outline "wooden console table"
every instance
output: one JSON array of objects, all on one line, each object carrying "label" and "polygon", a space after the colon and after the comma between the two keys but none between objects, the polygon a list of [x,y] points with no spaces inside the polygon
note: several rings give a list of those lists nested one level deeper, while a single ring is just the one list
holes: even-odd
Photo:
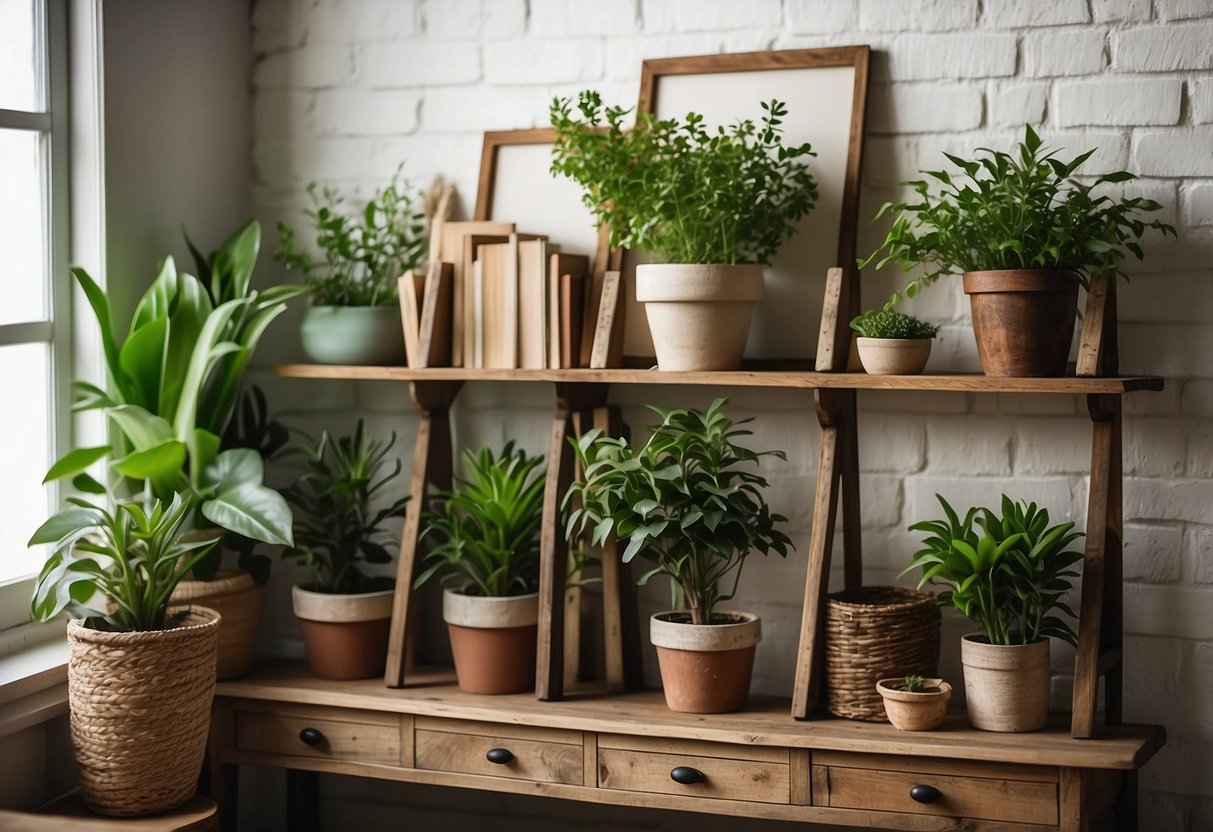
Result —
[{"label": "wooden console table", "polygon": [[[1161,726],[1109,725],[1098,742],[1070,737],[1068,717],[1061,713],[1047,730],[1028,734],[998,734],[970,729],[961,714],[952,714],[940,731],[904,734],[888,725],[837,719],[798,722],[788,719],[788,700],[755,696],[746,712],[702,717],[670,712],[657,691],[609,695],[571,689],[560,702],[539,702],[530,694],[496,697],[459,693],[450,670],[415,669],[405,689],[386,689],[379,679],[345,683],[316,680],[300,667],[284,664],[217,687],[210,751],[212,785],[224,830],[234,829],[238,766],[246,764],[601,803],[868,828],[981,832],[1085,832],[1110,815],[1120,830],[1136,830],[1136,771],[1164,745]],[[291,830],[310,828],[317,817],[315,789],[293,789]]]}]

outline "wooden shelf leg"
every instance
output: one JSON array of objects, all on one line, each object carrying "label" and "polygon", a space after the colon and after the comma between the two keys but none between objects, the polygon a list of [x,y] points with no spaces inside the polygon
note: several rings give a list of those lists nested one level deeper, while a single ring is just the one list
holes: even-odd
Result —
[{"label": "wooden shelf leg", "polygon": [[842,422],[838,436],[843,533],[844,584],[848,590],[862,586],[862,550],[859,481],[859,456],[857,422],[857,390],[846,391],[846,415]]},{"label": "wooden shelf leg", "polygon": [[463,383],[458,381],[428,381],[410,383],[410,396],[420,416],[414,450],[408,503],[402,532],[385,677],[386,687],[402,687],[405,683],[407,665],[406,658],[412,613],[413,585],[420,564],[417,554],[421,515],[424,510],[429,486],[449,490],[452,483],[453,457],[449,410]]}]

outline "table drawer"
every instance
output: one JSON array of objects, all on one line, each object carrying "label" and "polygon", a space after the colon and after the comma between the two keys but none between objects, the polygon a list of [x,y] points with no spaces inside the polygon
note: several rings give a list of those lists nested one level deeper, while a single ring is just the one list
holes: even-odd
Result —
[{"label": "table drawer", "polygon": [[236,750],[308,758],[383,764],[400,766],[406,762],[402,757],[404,725],[411,720],[400,715],[368,711],[274,704],[271,709],[261,710],[253,706],[237,707],[234,716]]},{"label": "table drawer", "polygon": [[811,771],[811,794],[813,806],[884,811],[1009,822],[1054,825],[1058,823],[1058,769],[1051,767],[967,762],[962,765],[943,760],[834,752],[813,752]]},{"label": "table drawer", "polygon": [[[603,735],[598,738],[598,786],[607,789],[709,798],[785,804],[790,802],[789,750],[680,740]],[[691,782],[675,780],[675,769],[692,769],[677,774]]]},{"label": "table drawer", "polygon": [[417,717],[415,732],[415,767],[421,769],[574,785],[584,785],[584,742],[582,732],[435,718]]}]

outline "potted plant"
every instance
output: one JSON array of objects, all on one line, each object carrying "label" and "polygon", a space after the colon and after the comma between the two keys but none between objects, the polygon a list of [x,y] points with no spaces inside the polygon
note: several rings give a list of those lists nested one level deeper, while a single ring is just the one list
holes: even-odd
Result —
[{"label": "potted plant", "polygon": [[465,692],[481,694],[520,693],[534,688],[538,613],[539,537],[545,480],[542,456],[529,456],[510,441],[496,457],[489,447],[462,453],[463,476],[457,476],[454,490],[438,495],[424,519],[421,539],[432,541],[425,560],[431,564],[415,580],[418,587],[437,574],[444,585],[442,610],[449,634],[458,685]]},{"label": "potted plant", "polygon": [[850,328],[859,334],[856,340],[859,357],[866,372],[875,375],[912,375],[921,373],[929,358],[932,341],[939,328],[907,314],[896,311],[894,307],[896,296],[881,310],[869,310],[850,321]]},{"label": "potted plant", "polygon": [[894,728],[905,731],[926,731],[935,729],[943,722],[952,692],[952,686],[939,678],[928,678],[912,674],[899,679],[893,678],[878,680],[877,689],[882,698],[886,714]]},{"label": "potted plant", "polygon": [[684,120],[659,118],[637,112],[634,127],[626,129],[624,122],[629,110],[603,106],[598,92],[582,91],[575,108],[571,99],[554,99],[550,117],[555,131],[552,172],[574,179],[582,187],[584,203],[610,232],[611,244],[645,252],[655,261],[636,269],[636,299],[644,303],[660,369],[670,371],[737,369],[744,351],[753,304],[763,297],[763,267],[795,231],[797,222],[816,205],[817,187],[806,160],[814,154],[809,144],[785,146],[779,125],[787,110],[781,101],[764,102],[759,124],[744,119],[726,128],[708,129],[701,116],[690,112]]},{"label": "potted plant", "polygon": [[728,400],[720,397],[705,410],[651,408],[662,418],[647,441],[635,450],[625,438],[612,438],[592,429],[574,444],[584,471],[584,481],[571,487],[564,504],[580,499],[580,507],[570,511],[565,529],[571,540],[590,530],[592,545],[600,545],[612,534],[626,543],[621,560],[631,562],[638,554],[653,564],[638,580],[642,584],[658,573],[670,577],[674,610],[652,616],[649,635],[657,650],[667,705],[674,711],[717,714],[745,707],[756,646],[761,638],[761,620],[753,614],[720,609],[718,605],[735,597],[744,561],[753,552],[786,554],[791,541],[776,526],[786,518],[770,511],[761,493],[768,481],[752,469],[765,456],[786,459],[782,451],[753,451],[735,441],[751,433],[723,413]]},{"label": "potted plant", "polygon": [[[282,556],[298,560],[308,571],[308,582],[292,588],[293,611],[300,622],[310,671],[317,677],[327,679],[361,679],[381,674],[385,666],[395,583],[391,577],[365,574],[362,564],[388,564],[392,558],[383,541],[385,520],[403,515],[407,497],[391,498],[384,491],[401,472],[400,460],[388,471],[387,455],[397,439],[394,432],[386,442],[371,439],[360,419],[352,435],[334,439],[326,432],[300,449],[305,458],[305,471],[284,493],[295,510],[295,544],[284,551]],[[382,508],[372,508],[372,501],[384,501]]]},{"label": "potted plant", "polygon": [[1001,517],[987,508],[970,508],[962,520],[942,496],[936,495],[947,518],[916,523],[909,528],[928,535],[903,574],[918,568],[922,571],[919,587],[931,581],[948,587],[939,596],[940,604],[953,607],[980,627],[981,633],[963,636],[961,649],[969,721],[978,729],[1009,732],[1035,731],[1047,723],[1050,636],[1076,644],[1073,628],[1056,613],[1075,617],[1063,599],[1077,573],[1069,568],[1083,559],[1083,554],[1066,548],[1082,534],[1072,531],[1074,522],[1050,526],[1048,510],[1003,496]]},{"label": "potted plant", "polygon": [[275,257],[289,270],[299,270],[312,302],[304,315],[300,332],[303,349],[312,361],[328,364],[400,365],[404,363],[404,339],[398,301],[398,279],[421,265],[426,251],[425,212],[416,207],[417,198],[397,171],[389,183],[374,193],[361,212],[347,211],[344,197],[332,189],[311,183],[306,189],[313,205],[305,213],[314,226],[317,255],[299,245],[293,230],[283,222],[277,223],[281,242]]},{"label": "potted plant", "polygon": [[66,610],[72,617],[67,626],[69,646],[68,681],[70,728],[82,796],[92,810],[106,815],[142,815],[163,811],[182,804],[194,795],[206,745],[215,680],[218,613],[203,607],[169,608],[173,588],[218,539],[186,541],[185,536],[198,496],[174,494],[168,503],[150,495],[124,503],[108,492],[104,495],[112,510],[75,497],[35,532],[28,545],[51,545],[50,555],[36,582],[31,608],[38,619],[48,621]]},{"label": "potted plant", "polygon": [[1066,162],[1058,158],[1056,150],[1047,150],[1029,125],[1015,154],[982,148],[973,161],[944,154],[962,173],[955,179],[946,170],[924,172],[940,184],[936,194],[926,180],[908,182],[918,197],[914,202],[883,205],[876,217],[891,212],[896,216],[884,242],[860,267],[883,255],[876,268],[892,261],[907,269],[925,265],[925,271],[909,283],[905,291],[910,298],[944,274],[963,273],[964,290],[970,297],[974,331],[983,371],[990,376],[1059,376],[1065,372],[1076,312],[1078,287],[1100,272],[1112,280],[1122,275],[1126,251],[1142,260],[1141,238],[1148,227],[1174,235],[1174,228],[1157,220],[1146,223],[1139,215],[1160,209],[1158,202],[1140,197],[1116,199],[1096,192],[1103,184],[1130,181],[1135,175],[1122,170],[1080,181],[1078,171],[1095,150],[1090,150]]}]

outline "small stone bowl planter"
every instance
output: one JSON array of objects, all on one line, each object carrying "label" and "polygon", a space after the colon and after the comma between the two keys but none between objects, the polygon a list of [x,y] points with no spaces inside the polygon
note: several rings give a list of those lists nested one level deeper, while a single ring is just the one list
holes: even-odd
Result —
[{"label": "small stone bowl planter", "polygon": [[914,339],[882,338],[861,337],[856,338],[856,343],[862,365],[867,373],[873,375],[916,375],[921,373],[925,367],[931,351],[932,340],[928,338]]},{"label": "small stone bowl planter", "polygon": [[891,724],[900,731],[927,731],[935,729],[943,722],[952,691],[951,685],[939,678],[924,679],[922,691],[907,691],[902,689],[904,678],[889,678],[878,681],[876,687],[883,699],[886,714]]}]

